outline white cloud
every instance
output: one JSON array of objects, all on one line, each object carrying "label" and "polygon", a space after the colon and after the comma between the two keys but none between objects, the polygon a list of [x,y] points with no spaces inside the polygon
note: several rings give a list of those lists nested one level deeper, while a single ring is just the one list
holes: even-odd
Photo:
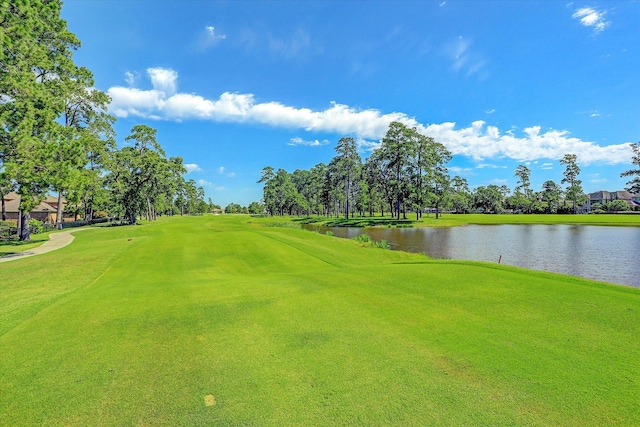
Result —
[{"label": "white cloud", "polygon": [[164,93],[168,96],[171,96],[175,94],[177,90],[177,83],[178,73],[173,70],[156,67],[147,69],[147,73],[151,81],[152,85],[154,89]]},{"label": "white cloud", "polygon": [[356,141],[356,146],[358,151],[361,152],[370,152],[377,149],[381,147],[381,142],[379,141],[372,141],[361,138],[357,138]]},{"label": "white cloud", "polygon": [[125,81],[131,86],[135,85],[135,84],[139,78],[139,73],[136,72],[134,73],[128,71],[126,72],[125,73]]},{"label": "white cloud", "polygon": [[593,27],[594,32],[599,33],[603,31],[608,25],[609,27],[610,22],[605,20],[606,11],[600,11],[596,9],[588,7],[582,7],[584,8],[577,9],[573,14],[571,18],[578,19],[583,26],[589,27]]},{"label": "white cloud", "polygon": [[491,164],[482,163],[475,166],[478,169],[495,169],[506,168],[506,166],[502,166]]},{"label": "white cloud", "polygon": [[546,170],[552,170],[553,168],[553,164],[551,163],[543,163],[541,167],[541,169]]},{"label": "white cloud", "polygon": [[204,187],[212,187],[213,184],[210,182],[203,179],[199,179],[197,182],[198,185]]},{"label": "white cloud", "polygon": [[448,171],[455,174],[469,174],[474,170],[471,168],[463,168],[455,166],[451,167],[448,167]]},{"label": "white cloud", "polygon": [[203,170],[196,164],[184,164],[184,166],[187,171],[187,173],[195,172],[199,172]]},{"label": "white cloud", "polygon": [[479,162],[488,159],[505,157],[523,162],[539,159],[559,160],[567,153],[576,153],[580,163],[606,162],[610,164],[627,163],[631,153],[628,143],[604,146],[572,137],[568,131],[550,129],[543,132],[540,126],[530,126],[518,134],[512,128],[502,133],[497,126],[488,125],[482,120],[475,121],[466,127],[457,127],[455,122],[423,125],[414,118],[402,112],[383,113],[375,109],[362,110],[334,102],[326,109],[317,111],[285,105],[278,102],[257,102],[253,94],[244,94],[225,92],[217,99],[210,100],[197,95],[177,92],[177,71],[152,68],[147,70],[153,89],[146,90],[116,86],[109,89],[108,94],[112,97],[111,112],[120,117],[136,116],[144,118],[171,120],[201,119],[220,122],[255,123],[284,128],[301,129],[306,131],[350,135],[360,141],[360,148],[374,147],[375,143],[365,141],[380,140],[385,134],[391,121],[398,121],[442,143],[455,155],[469,156]]},{"label": "white cloud", "polygon": [[204,31],[201,33],[200,40],[200,48],[205,49],[211,47],[217,44],[222,40],[226,39],[226,34],[221,34],[217,32],[214,26],[209,25],[204,27]]},{"label": "white cloud", "polygon": [[226,168],[222,166],[218,168],[218,173],[227,177],[235,177],[237,173],[233,172],[226,172]]},{"label": "white cloud", "polygon": [[312,147],[325,145],[329,144],[329,141],[325,139],[326,140],[321,141],[317,140],[309,141],[303,139],[299,137],[293,137],[287,145],[296,146],[300,145],[305,146],[312,146]]}]

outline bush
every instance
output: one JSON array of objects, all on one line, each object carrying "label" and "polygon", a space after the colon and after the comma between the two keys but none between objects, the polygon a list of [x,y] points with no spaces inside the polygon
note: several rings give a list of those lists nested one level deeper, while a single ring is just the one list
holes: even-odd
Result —
[{"label": "bush", "polygon": [[29,227],[30,233],[34,234],[38,234],[43,232],[44,230],[44,226],[43,222],[35,219],[30,219],[29,222]]},{"label": "bush", "polygon": [[622,212],[630,210],[629,206],[625,201],[621,200],[614,200],[609,202],[604,205],[604,209],[608,212]]},{"label": "bush", "polygon": [[353,237],[353,240],[364,243],[368,243],[371,242],[371,238],[370,236],[366,234],[361,234],[363,235],[360,235]]},{"label": "bush", "polygon": [[334,234],[332,231],[328,231],[324,234],[331,237],[335,235]]}]

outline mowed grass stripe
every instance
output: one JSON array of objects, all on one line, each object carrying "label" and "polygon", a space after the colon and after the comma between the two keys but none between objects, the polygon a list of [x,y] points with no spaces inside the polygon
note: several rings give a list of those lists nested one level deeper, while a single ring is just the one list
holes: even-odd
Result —
[{"label": "mowed grass stripe", "polygon": [[[565,277],[485,264],[429,261],[419,255],[357,247],[358,243],[298,230],[258,227],[245,217],[168,218],[149,225],[87,232],[59,253],[68,261],[78,260],[78,271],[64,272],[69,289],[0,337],[0,425],[614,425],[639,425],[638,345],[640,293],[636,290]],[[91,286],[77,273],[86,271],[86,257],[94,250],[111,261],[96,270]],[[24,288],[34,287],[54,271],[54,262],[21,283]],[[16,268],[5,276],[12,281],[32,267],[26,260],[14,262]],[[3,300],[20,292],[2,283]],[[215,405],[207,406],[205,396],[214,395]]]}]

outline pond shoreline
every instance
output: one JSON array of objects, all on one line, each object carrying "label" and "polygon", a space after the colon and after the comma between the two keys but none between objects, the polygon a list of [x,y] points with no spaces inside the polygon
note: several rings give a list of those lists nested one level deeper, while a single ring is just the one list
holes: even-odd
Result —
[{"label": "pond shoreline", "polygon": [[634,260],[640,259],[640,228],[625,228],[601,225],[596,227],[574,224],[466,224],[462,227],[432,228],[427,227],[401,228],[370,227],[366,228],[350,227],[331,227],[309,224],[304,229],[325,233],[329,231],[337,237],[350,238],[367,233],[375,241],[386,240],[391,249],[415,253],[423,253],[433,259],[447,259],[479,261],[501,263],[535,270],[552,272],[634,287],[640,287],[640,272],[634,269]]}]

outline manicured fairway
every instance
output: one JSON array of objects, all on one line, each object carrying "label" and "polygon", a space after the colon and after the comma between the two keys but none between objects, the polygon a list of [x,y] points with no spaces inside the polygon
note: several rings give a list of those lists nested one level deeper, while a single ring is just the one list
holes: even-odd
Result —
[{"label": "manicured fairway", "polygon": [[0,425],[149,425],[259,425],[604,426],[640,426],[640,290],[491,264],[429,260],[419,255],[362,247],[357,243],[301,230],[261,226],[266,220],[240,216],[165,218],[144,226],[96,229],[78,233],[72,245],[46,255],[0,264]]}]

